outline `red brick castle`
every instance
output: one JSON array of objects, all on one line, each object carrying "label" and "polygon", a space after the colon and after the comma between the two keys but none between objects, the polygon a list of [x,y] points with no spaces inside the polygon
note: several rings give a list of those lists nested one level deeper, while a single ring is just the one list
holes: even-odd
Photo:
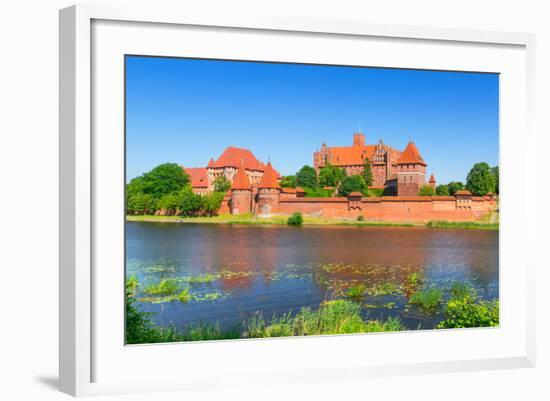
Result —
[{"label": "red brick castle", "polygon": [[[414,143],[410,142],[404,150],[400,151],[386,144],[380,139],[376,145],[366,145],[364,133],[354,133],[352,146],[328,147],[323,143],[320,150],[314,152],[313,161],[317,173],[323,167],[331,165],[343,168],[347,175],[362,174],[366,159],[370,160],[373,177],[373,188],[384,188],[387,195],[410,196],[418,195],[420,188],[426,184],[426,169],[427,165]],[[429,184],[435,188],[435,179],[432,173]]]}]

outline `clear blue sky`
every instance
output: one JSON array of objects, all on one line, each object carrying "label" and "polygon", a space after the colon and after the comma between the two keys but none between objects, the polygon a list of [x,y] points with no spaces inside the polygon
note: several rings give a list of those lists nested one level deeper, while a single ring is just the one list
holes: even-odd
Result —
[{"label": "clear blue sky", "polygon": [[381,137],[387,145],[403,150],[409,140],[414,141],[428,165],[428,173],[434,173],[439,184],[464,179],[473,163],[484,161],[493,166],[498,164],[498,105],[499,91],[498,74],[488,74],[308,65],[142,57],[129,56],[126,60],[126,108],[127,178],[131,179],[163,162],[174,162],[190,167],[206,166],[210,157],[217,158],[227,146],[246,147],[264,162],[269,158],[282,175],[293,174],[305,164],[313,165],[313,153],[324,141],[329,146],[351,146],[353,132],[361,128],[368,143],[376,143]]}]

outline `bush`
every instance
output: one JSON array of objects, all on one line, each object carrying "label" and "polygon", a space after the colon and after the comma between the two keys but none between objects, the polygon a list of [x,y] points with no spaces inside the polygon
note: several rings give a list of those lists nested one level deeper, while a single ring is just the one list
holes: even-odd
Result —
[{"label": "bush", "polygon": [[357,221],[364,221],[365,219],[366,218],[362,215],[360,215],[357,217]]},{"label": "bush", "polygon": [[286,188],[296,188],[296,177],[293,175],[288,175],[290,176],[285,176],[281,179],[280,184],[281,187]]},{"label": "bush", "polygon": [[354,175],[350,176],[343,177],[341,184],[339,188],[339,194],[342,196],[347,197],[350,193],[355,192],[360,192],[364,194],[368,194],[368,188],[364,178],[362,175]]},{"label": "bush", "polygon": [[293,225],[298,226],[302,225],[303,221],[303,218],[301,213],[297,212],[295,212],[288,218],[287,223],[289,225]]},{"label": "bush", "polygon": [[441,196],[449,196],[450,194],[449,190],[449,186],[445,184],[441,184],[436,187],[436,195]]},{"label": "bush", "polygon": [[215,192],[219,192],[224,193],[228,191],[231,187],[231,183],[226,177],[222,175],[223,176],[216,177],[213,183]]},{"label": "bush", "polygon": [[437,288],[430,288],[429,290],[414,293],[409,300],[409,303],[413,304],[418,306],[425,311],[430,312],[434,312],[438,307],[441,302],[443,294],[441,290]]},{"label": "bush", "polygon": [[419,191],[419,196],[434,196],[435,194],[435,190],[429,185],[425,185],[421,187]]}]

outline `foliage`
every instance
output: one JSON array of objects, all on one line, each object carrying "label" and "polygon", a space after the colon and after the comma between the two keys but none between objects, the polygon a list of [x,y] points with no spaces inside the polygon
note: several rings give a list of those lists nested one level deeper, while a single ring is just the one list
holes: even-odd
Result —
[{"label": "foliage", "polygon": [[281,187],[288,188],[296,188],[296,176],[292,175],[287,175],[289,176],[284,176],[279,183]]},{"label": "foliage", "polygon": [[496,166],[491,168],[491,171],[494,177],[495,181],[495,193],[498,194],[499,194],[499,166]]},{"label": "foliage", "polygon": [[223,175],[215,178],[214,182],[213,180],[214,190],[215,192],[219,192],[226,193],[231,187],[231,182]]},{"label": "foliage", "polygon": [[365,158],[364,163],[363,177],[367,186],[372,186],[373,184],[373,176],[372,171],[371,162],[369,158]]},{"label": "foliage", "polygon": [[347,296],[353,300],[357,301],[361,301],[363,298],[366,291],[366,288],[364,284],[359,284],[348,288],[347,292]]},{"label": "foliage", "polygon": [[419,196],[434,196],[435,194],[435,192],[433,188],[429,185],[425,185],[421,187],[419,191]]},{"label": "foliage", "polygon": [[366,218],[362,215],[360,215],[357,217],[357,221],[364,221],[365,219]]},{"label": "foliage", "polygon": [[161,197],[157,203],[157,207],[158,209],[166,211],[169,215],[175,214],[179,206],[179,199],[176,193],[165,194],[162,198]]},{"label": "foliage", "polygon": [[344,169],[328,164],[326,166],[320,169],[318,180],[321,187],[329,186],[333,187],[337,187],[341,181],[346,175]]},{"label": "foliage", "polygon": [[352,176],[347,176],[342,179],[341,184],[339,188],[339,194],[342,196],[347,196],[353,192],[360,192],[364,194],[368,194],[368,188],[364,178],[362,175],[350,175]]},{"label": "foliage", "polygon": [[314,189],[318,188],[319,184],[316,172],[314,168],[305,164],[297,173],[296,176],[296,185],[300,187],[306,187]]},{"label": "foliage", "polygon": [[499,325],[499,300],[487,301],[480,300],[474,289],[465,284],[455,284],[451,290],[451,298],[447,303],[445,310],[446,319],[438,324],[436,328],[456,328],[479,327],[490,327]]},{"label": "foliage", "polygon": [[369,188],[368,191],[368,196],[373,197],[379,197],[384,196],[385,188]]},{"label": "foliage", "polygon": [[487,163],[482,162],[474,164],[474,165],[468,174],[467,179],[466,187],[472,194],[480,196],[487,194],[489,192],[495,192],[495,177]]},{"label": "foliage", "polygon": [[448,185],[449,195],[454,196],[457,191],[465,188],[463,183],[458,181],[458,182],[451,181]]},{"label": "foliage", "polygon": [[201,200],[201,208],[202,214],[208,216],[212,216],[216,215],[220,207],[224,197],[225,193],[223,192],[216,192],[200,196]]},{"label": "foliage", "polygon": [[177,298],[180,302],[185,303],[189,302],[192,298],[188,288],[185,288],[177,294]]},{"label": "foliage", "polygon": [[178,281],[173,278],[166,278],[155,284],[151,284],[144,288],[144,292],[150,295],[161,296],[174,295],[178,292],[179,288]]},{"label": "foliage", "polygon": [[446,184],[441,184],[436,187],[436,195],[441,196],[449,196],[450,194],[449,190],[449,186]]},{"label": "foliage", "polygon": [[332,197],[334,190],[324,189],[319,187],[314,189],[306,187],[301,188],[304,190],[306,198],[307,197]]},{"label": "foliage", "polygon": [[287,223],[289,225],[293,225],[298,226],[302,225],[303,221],[303,217],[301,213],[297,212],[295,212],[288,218]]},{"label": "foliage", "polygon": [[157,203],[153,196],[153,195],[140,192],[136,192],[128,195],[127,200],[127,211],[131,214],[140,215],[153,214],[157,207]]},{"label": "foliage", "polygon": [[354,302],[343,300],[334,300],[323,303],[317,311],[313,311],[309,308],[302,308],[293,318],[288,313],[278,318],[274,317],[269,323],[264,320],[261,314],[257,314],[248,322],[245,336],[251,338],[312,335],[335,334],[342,334],[405,330],[399,318],[389,318],[386,322],[376,321],[363,321],[360,315],[361,306]]},{"label": "foliage", "polygon": [[183,188],[178,195],[179,199],[179,206],[180,214],[186,216],[195,216],[200,214],[201,209],[203,205],[203,200],[201,196],[194,193],[191,187],[187,186],[188,187]]},{"label": "foliage", "polygon": [[178,191],[191,182],[189,177],[180,166],[174,163],[166,163],[158,166],[138,177],[131,180],[128,186],[128,193],[140,192],[153,195],[154,199],[159,199],[164,195]]},{"label": "foliage", "polygon": [[471,221],[460,222],[448,221],[443,221],[431,220],[426,225],[427,228],[455,228],[472,229],[476,229],[499,230],[499,223],[497,222],[493,223],[489,222]]},{"label": "foliage", "polygon": [[441,302],[443,294],[441,290],[437,288],[431,288],[424,291],[420,291],[415,293],[410,297],[409,302],[410,303],[418,306],[422,309],[427,312],[434,312],[437,308]]}]

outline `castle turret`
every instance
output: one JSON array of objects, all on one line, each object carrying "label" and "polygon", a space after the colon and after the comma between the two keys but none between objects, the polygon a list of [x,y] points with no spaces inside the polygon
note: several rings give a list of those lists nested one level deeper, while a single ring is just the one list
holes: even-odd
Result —
[{"label": "castle turret", "polygon": [[241,214],[250,213],[252,209],[252,190],[249,179],[242,164],[235,175],[231,188],[231,214]]},{"label": "castle turret", "polygon": [[365,146],[365,136],[362,132],[358,132],[353,134],[353,146]]},{"label": "castle turret", "polygon": [[426,172],[426,164],[420,154],[415,144],[411,140],[397,161],[397,196],[418,196],[420,188],[426,184],[425,176]]},{"label": "castle turret", "polygon": [[264,171],[262,178],[257,187],[258,189],[258,198],[257,211],[259,215],[269,215],[278,212],[281,189],[277,179],[277,175],[269,161]]},{"label": "castle turret", "polygon": [[429,183],[430,187],[432,187],[435,191],[436,185],[436,180],[433,174],[431,174],[429,179]]}]

